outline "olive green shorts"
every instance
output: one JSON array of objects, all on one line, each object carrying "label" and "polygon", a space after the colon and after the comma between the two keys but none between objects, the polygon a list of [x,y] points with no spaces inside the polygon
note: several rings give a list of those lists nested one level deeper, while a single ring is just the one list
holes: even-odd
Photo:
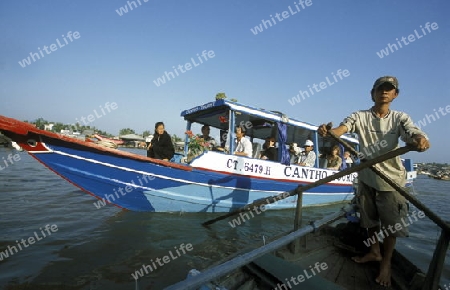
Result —
[{"label": "olive green shorts", "polygon": [[360,220],[361,227],[368,228],[376,227],[381,225],[381,229],[385,234],[397,237],[407,237],[409,232],[407,218],[409,206],[405,198],[396,191],[379,191],[367,185],[360,181],[358,185],[357,202],[360,214]]}]

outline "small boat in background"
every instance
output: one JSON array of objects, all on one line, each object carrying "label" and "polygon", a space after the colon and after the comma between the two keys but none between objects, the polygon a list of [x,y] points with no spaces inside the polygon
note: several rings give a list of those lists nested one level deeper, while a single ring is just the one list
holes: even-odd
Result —
[{"label": "small boat in background", "polygon": [[99,145],[104,147],[109,148],[115,149],[118,148],[118,145],[115,143],[108,140],[101,140],[95,137],[87,136],[85,136],[85,142],[87,142]]},{"label": "small boat in background", "polygon": [[435,174],[430,173],[427,175],[431,178],[439,180],[450,180],[450,172],[449,172],[445,170],[440,170],[435,173]]},{"label": "small boat in background", "polygon": [[113,148],[114,149],[118,148],[118,145],[115,143],[108,140],[99,140],[96,144],[109,148]]},{"label": "small boat in background", "polygon": [[94,134],[93,137],[94,137],[101,141],[106,141],[110,143],[113,143],[117,145],[115,148],[120,145],[122,145],[126,142],[124,140],[109,138],[98,134]]},{"label": "small boat in background", "polygon": [[431,176],[435,179],[442,180],[448,180],[446,181],[450,180],[450,176],[446,174],[441,174],[443,175],[439,175]]}]

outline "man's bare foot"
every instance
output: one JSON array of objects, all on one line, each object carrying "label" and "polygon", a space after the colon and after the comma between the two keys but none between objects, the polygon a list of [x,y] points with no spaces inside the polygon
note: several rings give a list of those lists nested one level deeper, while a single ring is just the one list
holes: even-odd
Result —
[{"label": "man's bare foot", "polygon": [[377,278],[376,277],[376,282],[383,286],[388,287],[392,286],[391,285],[391,268],[390,261],[386,261],[382,260],[380,264],[380,272]]},{"label": "man's bare foot", "polygon": [[372,261],[380,261],[382,260],[382,256],[380,254],[372,253],[374,252],[370,252],[365,255],[366,256],[360,257],[358,256],[352,257],[352,260],[356,262],[357,263],[364,263]]}]

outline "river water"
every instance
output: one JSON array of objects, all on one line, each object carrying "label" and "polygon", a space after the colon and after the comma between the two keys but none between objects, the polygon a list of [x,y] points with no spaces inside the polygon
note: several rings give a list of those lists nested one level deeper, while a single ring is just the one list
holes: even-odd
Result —
[{"label": "river water", "polygon": [[[0,254],[6,251],[10,256],[0,256],[0,289],[136,289],[136,283],[132,275],[144,265],[157,266],[138,280],[139,289],[160,289],[184,279],[191,268],[202,269],[241,250],[261,246],[263,242],[290,230],[293,224],[294,211],[288,210],[263,213],[233,229],[226,220],[218,222],[209,229],[202,227],[201,223],[218,215],[205,213],[140,213],[124,211],[110,205],[99,209],[94,206],[96,199],[78,189],[47,169],[26,153],[4,148],[0,148]],[[420,268],[426,271],[440,233],[440,229],[426,217],[414,223],[410,228],[410,237],[398,240],[397,248]],[[420,175],[414,185],[417,198],[445,220],[450,221],[450,182],[431,179]],[[304,209],[304,220],[315,220],[338,210],[340,206],[333,206]],[[448,251],[441,284],[450,286],[450,251]],[[4,161],[9,154],[18,154],[12,163]],[[170,256],[160,266],[155,260]],[[129,150],[144,155],[145,151]],[[188,245],[183,251],[181,244]],[[20,242],[24,238],[26,247]]]}]

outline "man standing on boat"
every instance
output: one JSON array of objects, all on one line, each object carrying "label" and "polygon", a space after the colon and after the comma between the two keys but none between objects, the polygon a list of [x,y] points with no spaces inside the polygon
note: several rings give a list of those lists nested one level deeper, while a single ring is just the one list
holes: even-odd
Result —
[{"label": "man standing on boat", "polygon": [[[426,135],[414,125],[410,117],[403,112],[390,110],[391,103],[399,94],[398,80],[391,76],[384,76],[376,80],[371,91],[371,97],[374,103],[372,108],[355,112],[345,119],[338,127],[330,130],[338,136],[347,133],[354,132],[358,133],[362,153],[366,159],[372,159],[398,148],[398,139],[401,138],[405,142],[416,147],[418,151],[424,151],[430,148],[430,144]],[[370,252],[364,256],[351,258],[358,263],[365,263],[371,261],[380,261],[380,272],[376,279],[378,284],[389,287],[391,283],[391,260],[397,237],[408,237],[408,227],[403,227],[399,230],[384,235],[384,256],[381,255],[378,237],[380,230],[380,222],[383,229],[392,228],[406,218],[408,211],[408,205],[404,197],[395,190],[371,170],[367,168],[360,171],[358,177],[359,183],[357,195],[357,201],[361,217],[361,227],[368,228],[369,240],[373,237]],[[382,171],[392,178],[399,186],[404,186],[406,181],[406,173],[399,156],[375,165]],[[328,130],[325,124],[318,128],[319,135],[326,136]]]}]

